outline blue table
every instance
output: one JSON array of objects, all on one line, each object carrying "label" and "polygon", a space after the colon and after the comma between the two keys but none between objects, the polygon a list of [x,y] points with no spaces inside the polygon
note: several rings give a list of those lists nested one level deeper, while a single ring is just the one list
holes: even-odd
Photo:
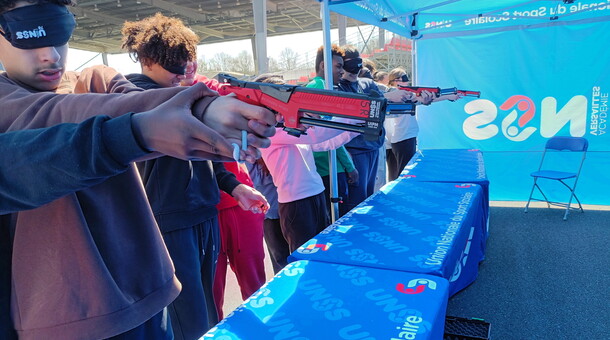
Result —
[{"label": "blue table", "polygon": [[448,285],[447,281],[439,277],[377,269],[304,261],[296,261],[287,266],[217,325],[204,335],[202,339],[250,340],[289,339],[333,340],[346,339],[443,339],[445,314],[448,297],[447,291]]},{"label": "blue table", "polygon": [[478,265],[483,256],[485,224],[481,217],[481,188],[474,184],[461,185],[452,183],[440,183],[409,181],[393,181],[292,253],[288,260],[308,260],[388,269],[416,273],[428,274],[446,278],[450,283],[449,294],[452,295],[464,288],[475,280],[478,272]]},{"label": "blue table", "polygon": [[483,198],[482,203],[484,218],[486,222],[486,232],[488,232],[489,212],[489,181],[486,175],[485,166],[482,151],[474,149],[431,149],[427,150],[421,150],[416,153],[402,172],[399,178],[428,182],[467,183],[473,183],[481,186],[483,191]]}]

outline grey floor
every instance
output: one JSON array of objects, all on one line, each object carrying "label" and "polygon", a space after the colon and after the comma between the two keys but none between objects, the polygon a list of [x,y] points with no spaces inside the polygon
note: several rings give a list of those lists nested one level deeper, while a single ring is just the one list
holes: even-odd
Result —
[{"label": "grey floor", "polygon": [[497,340],[544,339],[610,339],[610,207],[586,206],[585,213],[572,212],[567,222],[562,220],[562,211],[539,206],[523,213],[524,202],[492,202],[490,214],[490,234],[487,245],[486,260],[480,264],[479,276],[473,284],[449,300],[447,315],[481,318],[491,323],[491,339]]}]

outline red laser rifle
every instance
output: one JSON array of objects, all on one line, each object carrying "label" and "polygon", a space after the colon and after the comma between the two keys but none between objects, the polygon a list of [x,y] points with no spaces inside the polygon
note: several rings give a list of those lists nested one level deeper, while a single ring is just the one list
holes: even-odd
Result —
[{"label": "red laser rifle", "polygon": [[480,91],[460,90],[456,88],[448,88],[442,89],[438,87],[426,87],[404,86],[399,85],[398,89],[408,91],[414,93],[419,96],[420,96],[423,91],[428,91],[434,93],[437,98],[444,95],[448,95],[457,94],[463,97],[475,97],[480,98]]},{"label": "red laser rifle", "polygon": [[475,97],[480,98],[480,96],[481,92],[479,91],[460,90],[459,90],[457,90],[457,94],[463,97]]},{"label": "red laser rifle", "polygon": [[454,87],[452,88],[448,88],[442,89],[438,87],[429,87],[407,86],[403,86],[399,85],[398,88],[399,90],[403,90],[414,93],[418,96],[420,96],[424,90],[433,93],[437,97],[445,95],[458,94],[458,89]]},{"label": "red laser rifle", "polygon": [[[220,74],[215,77],[222,84],[218,91],[222,96],[233,92],[239,100],[253,105],[262,106],[282,115],[284,119],[284,128],[288,133],[297,137],[304,133],[302,124],[332,128],[349,131],[358,132],[365,135],[365,138],[375,140],[381,135],[386,112],[386,99],[382,97],[310,88],[292,85],[283,85],[243,81],[226,74]],[[329,116],[344,117],[363,121],[363,124],[351,124],[331,121],[317,118],[305,117],[304,113],[311,113]]]}]

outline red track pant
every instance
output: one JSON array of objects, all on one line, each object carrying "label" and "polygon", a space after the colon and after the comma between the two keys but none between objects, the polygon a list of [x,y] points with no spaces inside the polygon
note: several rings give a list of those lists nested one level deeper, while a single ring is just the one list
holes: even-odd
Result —
[{"label": "red track pant", "polygon": [[219,217],[221,244],[214,282],[213,292],[220,321],[223,317],[223,308],[227,268],[228,263],[236,276],[244,300],[246,299],[262,286],[266,281],[264,265],[263,232],[263,226],[264,214],[255,214],[249,211],[245,211],[238,206],[220,210]]}]

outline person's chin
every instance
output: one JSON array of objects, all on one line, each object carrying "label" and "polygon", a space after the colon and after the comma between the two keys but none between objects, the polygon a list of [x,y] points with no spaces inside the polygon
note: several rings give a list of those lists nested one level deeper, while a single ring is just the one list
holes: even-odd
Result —
[{"label": "person's chin", "polygon": [[59,72],[55,72],[50,74],[40,73],[37,74],[34,80],[35,87],[40,89],[49,90],[55,90],[60,85],[63,74],[63,70]]},{"label": "person's chin", "polygon": [[22,82],[25,84],[36,90],[41,91],[53,91],[57,90],[61,82],[61,77],[59,80],[53,81],[42,81],[39,79],[35,79],[28,82]]},{"label": "person's chin", "polygon": [[38,88],[43,91],[56,91],[59,87],[60,83],[58,82],[56,83],[46,83],[41,86],[39,84]]}]

